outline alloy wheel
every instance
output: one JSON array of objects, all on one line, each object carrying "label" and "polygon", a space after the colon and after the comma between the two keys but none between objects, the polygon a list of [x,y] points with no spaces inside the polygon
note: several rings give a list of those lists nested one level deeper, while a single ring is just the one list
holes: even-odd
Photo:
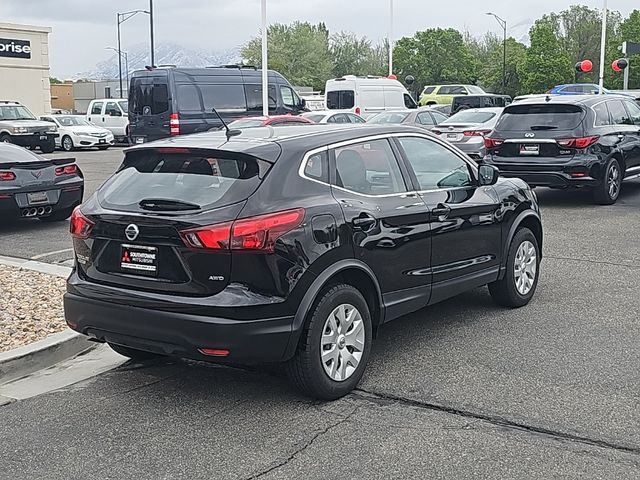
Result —
[{"label": "alloy wheel", "polygon": [[616,199],[619,193],[620,189],[620,172],[616,163],[612,163],[607,173],[607,180],[608,192],[611,199]]},{"label": "alloy wheel", "polygon": [[528,240],[521,243],[517,250],[514,263],[514,278],[517,289],[520,295],[525,296],[530,292],[534,285],[537,269],[537,256],[535,246]]},{"label": "alloy wheel", "polygon": [[333,380],[340,382],[346,380],[355,372],[363,355],[365,344],[365,330],[362,315],[352,304],[341,304],[334,309],[326,320],[322,333],[320,349],[321,361],[326,374]]},{"label": "alloy wheel", "polygon": [[73,143],[70,137],[64,137],[62,141],[63,143],[63,149],[66,151],[71,151],[73,148]]}]

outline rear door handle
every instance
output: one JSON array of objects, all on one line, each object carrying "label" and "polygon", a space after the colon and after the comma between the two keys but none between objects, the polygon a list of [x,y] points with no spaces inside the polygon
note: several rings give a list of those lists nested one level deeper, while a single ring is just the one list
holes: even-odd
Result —
[{"label": "rear door handle", "polygon": [[443,218],[446,218],[449,214],[451,210],[452,209],[448,206],[443,204],[438,204],[436,207],[431,210],[431,213],[435,216]]},{"label": "rear door handle", "polygon": [[359,216],[353,219],[353,223],[354,227],[356,227],[366,231],[366,230],[370,230],[374,226],[376,222],[376,218],[369,214],[365,213],[361,213]]}]

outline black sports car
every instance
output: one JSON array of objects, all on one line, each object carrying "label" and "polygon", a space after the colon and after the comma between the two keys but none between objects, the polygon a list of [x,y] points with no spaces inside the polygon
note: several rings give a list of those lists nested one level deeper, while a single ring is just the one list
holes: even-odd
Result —
[{"label": "black sports car", "polygon": [[19,146],[6,143],[0,143],[0,217],[30,217],[37,218],[43,221],[59,221],[66,220],[71,214],[74,208],[80,204],[83,198],[84,184],[83,175],[73,158],[47,159]]}]

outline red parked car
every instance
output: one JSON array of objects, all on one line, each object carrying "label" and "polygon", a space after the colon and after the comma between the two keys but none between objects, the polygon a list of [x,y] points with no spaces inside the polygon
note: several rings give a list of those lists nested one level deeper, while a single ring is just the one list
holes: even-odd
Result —
[{"label": "red parked car", "polygon": [[252,128],[256,127],[271,126],[285,126],[290,125],[313,124],[314,122],[304,117],[292,115],[275,115],[266,117],[264,116],[242,118],[234,121],[229,124],[229,128],[234,129]]}]

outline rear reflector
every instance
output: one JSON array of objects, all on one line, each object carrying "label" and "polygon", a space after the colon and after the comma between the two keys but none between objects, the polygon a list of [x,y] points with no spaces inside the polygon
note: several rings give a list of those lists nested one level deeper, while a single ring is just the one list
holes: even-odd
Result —
[{"label": "rear reflector", "polygon": [[56,167],[55,170],[55,174],[56,176],[77,174],[78,170],[77,165],[73,164],[72,165],[68,165],[63,167]]},{"label": "rear reflector", "polygon": [[207,356],[224,357],[228,356],[230,354],[230,350],[226,349],[203,348],[202,348],[198,349],[200,353]]},{"label": "rear reflector", "polygon": [[585,149],[594,144],[599,140],[599,136],[587,136],[589,137],[584,137],[565,139],[557,140],[557,144],[561,147],[566,148]]},{"label": "rear reflector", "polygon": [[360,107],[356,107],[355,110],[355,114],[359,115],[361,114],[361,110]]},{"label": "rear reflector", "polygon": [[177,113],[173,113],[171,114],[170,115],[170,135],[180,135],[180,125],[179,114]]},{"label": "rear reflector", "polygon": [[504,143],[504,140],[500,139],[491,138],[485,137],[484,139],[485,147],[488,149],[496,148],[500,146]]},{"label": "rear reflector", "polygon": [[0,181],[12,181],[16,179],[16,175],[12,172],[8,172],[7,171],[3,172],[0,172]]},{"label": "rear reflector", "polygon": [[267,214],[209,226],[180,232],[183,239],[187,246],[198,249],[263,251],[270,253],[274,251],[276,240],[285,234],[298,227],[304,219],[305,213],[303,207],[271,214]]},{"label": "rear reflector", "polygon": [[71,216],[70,221],[70,232],[73,237],[81,239],[87,239],[90,235],[93,228],[95,224],[81,213],[79,205],[74,210]]}]

